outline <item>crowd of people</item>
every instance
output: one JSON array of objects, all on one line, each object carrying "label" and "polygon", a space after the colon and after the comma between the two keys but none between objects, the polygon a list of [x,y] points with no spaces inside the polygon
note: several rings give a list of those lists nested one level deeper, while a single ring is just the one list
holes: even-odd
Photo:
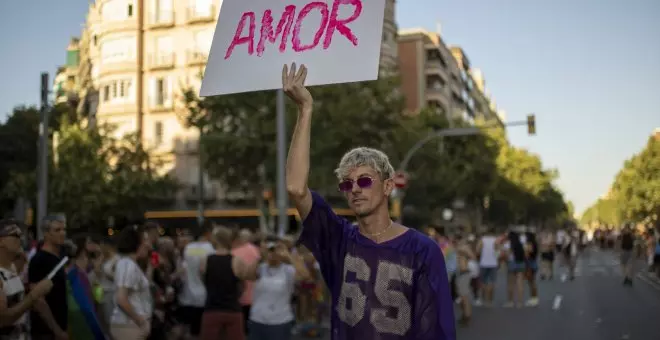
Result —
[{"label": "crowd of people", "polygon": [[[555,276],[554,263],[557,258],[564,269],[563,280],[574,280],[576,259],[586,244],[586,235],[575,227],[563,228],[557,231],[543,230],[537,233],[534,227],[517,226],[504,233],[497,233],[494,228],[485,229],[480,235],[457,233],[449,236],[442,227],[427,227],[427,235],[436,241],[442,250],[445,257],[447,273],[451,282],[452,296],[460,307],[461,315],[459,322],[464,325],[468,325],[472,316],[472,305],[493,307],[496,281],[501,267],[506,268],[506,289],[507,300],[503,307],[533,307],[539,305],[537,277],[542,280],[552,280]],[[529,299],[524,302],[525,286],[529,289]]]},{"label": "crowd of people", "polygon": [[[633,284],[634,266],[635,260],[648,260],[649,270],[660,274],[660,233],[652,229],[636,232],[630,225],[616,230],[596,230],[591,241],[585,232],[572,226],[556,230],[546,229],[539,232],[533,227],[521,226],[513,227],[504,233],[497,233],[493,228],[487,229],[479,235],[460,233],[449,235],[441,227],[431,226],[426,229],[426,234],[437,242],[444,253],[448,275],[451,281],[452,296],[462,312],[460,322],[467,326],[472,315],[472,306],[492,307],[497,275],[501,268],[506,270],[506,302],[503,307],[533,307],[539,305],[537,280],[554,280],[556,267],[562,270],[560,277],[562,281],[574,280],[577,260],[582,252],[590,243],[603,250],[615,250],[619,253],[624,285],[629,286]],[[529,299],[523,302],[526,286],[529,290]]]},{"label": "crowd of people", "polygon": [[[183,234],[175,238],[161,236],[162,229],[154,222],[124,227],[114,238],[83,234],[67,238],[65,219],[49,215],[42,224],[43,241],[29,247],[24,246],[24,228],[15,220],[1,220],[0,232],[0,340],[78,339],[82,340],[115,339],[222,339],[289,339],[297,332],[318,333],[325,311],[325,294],[318,265],[310,252],[303,247],[296,247],[291,239],[256,235],[245,229],[232,228],[206,223],[196,236]],[[65,265],[58,268],[63,259],[68,259]]]}]

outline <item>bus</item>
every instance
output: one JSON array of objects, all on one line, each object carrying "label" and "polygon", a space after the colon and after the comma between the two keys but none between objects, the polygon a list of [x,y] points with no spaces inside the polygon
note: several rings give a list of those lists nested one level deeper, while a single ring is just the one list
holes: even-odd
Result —
[{"label": "bus", "polygon": [[[147,211],[144,215],[146,220],[157,222],[163,228],[162,233],[171,236],[179,234],[183,230],[197,227],[197,210],[179,210],[177,211]],[[259,229],[259,218],[262,213],[259,209],[223,209],[221,210],[204,210],[204,217],[214,223],[226,225],[237,225],[242,228],[247,228],[255,231]],[[301,222],[297,210],[293,208],[287,209],[288,225],[288,233],[297,233],[300,229]],[[355,215],[350,209],[340,208],[333,208],[333,211],[338,215],[346,218],[351,221],[355,221]],[[275,209],[270,209],[271,216],[277,216],[278,211]]]}]

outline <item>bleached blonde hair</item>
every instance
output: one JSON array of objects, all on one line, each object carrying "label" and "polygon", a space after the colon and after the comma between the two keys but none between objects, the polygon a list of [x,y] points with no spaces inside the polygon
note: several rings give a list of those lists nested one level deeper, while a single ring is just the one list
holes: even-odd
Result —
[{"label": "bleached blonde hair", "polygon": [[350,172],[354,169],[361,166],[367,166],[376,171],[382,180],[391,179],[394,175],[394,169],[389,160],[388,156],[383,152],[376,149],[365,147],[357,147],[347,152],[341,159],[338,168],[334,170],[336,175],[339,180],[347,177]]}]

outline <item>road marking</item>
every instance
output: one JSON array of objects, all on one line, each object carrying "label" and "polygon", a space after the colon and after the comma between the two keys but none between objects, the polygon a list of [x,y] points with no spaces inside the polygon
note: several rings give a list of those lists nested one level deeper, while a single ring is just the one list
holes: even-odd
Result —
[{"label": "road marking", "polygon": [[660,284],[654,281],[645,275],[641,273],[637,273],[636,277],[648,284],[652,287],[658,290],[660,290]]},{"label": "road marking", "polygon": [[561,295],[556,295],[553,302],[553,310],[557,310],[561,307],[562,299],[563,299]]}]

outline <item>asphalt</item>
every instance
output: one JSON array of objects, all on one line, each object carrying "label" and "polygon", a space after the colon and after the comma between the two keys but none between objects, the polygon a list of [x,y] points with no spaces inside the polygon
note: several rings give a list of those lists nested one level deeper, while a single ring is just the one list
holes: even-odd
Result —
[{"label": "asphalt", "polygon": [[[623,286],[617,254],[611,251],[603,251],[593,248],[584,252],[578,261],[575,281],[562,280],[562,269],[557,268],[555,280],[549,281],[539,281],[540,306],[519,308],[504,308],[506,293],[505,272],[499,272],[494,307],[475,307],[471,324],[466,327],[458,327],[458,340],[622,340],[660,340],[660,280],[647,272],[641,262],[636,267],[636,276],[632,287]],[[305,338],[298,336],[296,340]],[[326,336],[320,339],[330,339]]]}]

